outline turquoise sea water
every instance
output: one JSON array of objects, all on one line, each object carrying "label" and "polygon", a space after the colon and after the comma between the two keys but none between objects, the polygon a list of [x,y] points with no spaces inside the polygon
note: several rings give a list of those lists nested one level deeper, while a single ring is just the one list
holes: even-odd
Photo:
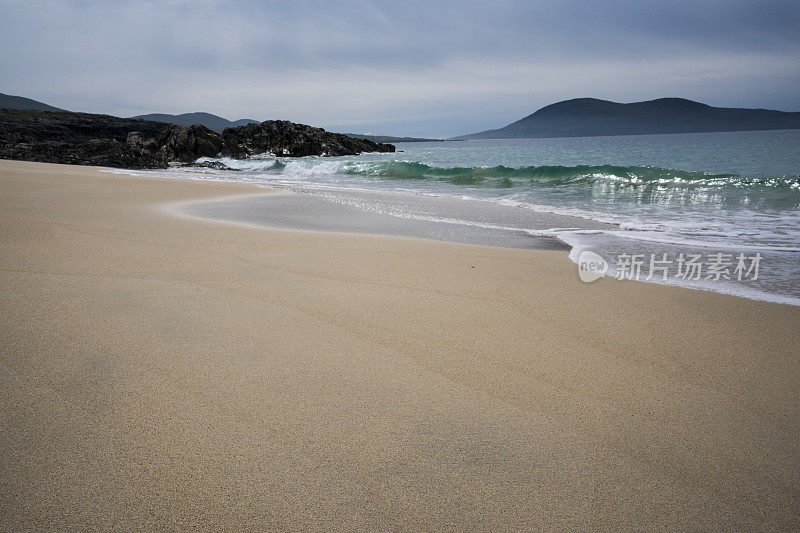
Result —
[{"label": "turquoise sea water", "polygon": [[[220,159],[240,172],[219,173],[221,178],[258,183],[288,189],[390,216],[496,228],[535,235],[553,235],[573,247],[573,260],[584,250],[593,250],[610,263],[607,275],[626,276],[625,256],[642,256],[641,281],[647,278],[652,255],[673,262],[667,273],[660,271],[648,281],[669,283],[800,305],[800,130],[774,131],[578,138],[497,140],[398,144],[398,154],[364,154],[356,157],[284,159],[265,154],[246,160]],[[542,227],[535,215],[543,213],[566,215],[595,223],[598,227]],[[678,258],[700,255],[705,270],[682,276]],[[737,259],[750,268],[757,254],[758,277],[737,270]]]}]

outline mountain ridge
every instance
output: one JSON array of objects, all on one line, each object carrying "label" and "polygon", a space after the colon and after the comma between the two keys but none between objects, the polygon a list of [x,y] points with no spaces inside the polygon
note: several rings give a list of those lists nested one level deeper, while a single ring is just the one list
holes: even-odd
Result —
[{"label": "mountain ridge", "polygon": [[175,115],[162,113],[157,113],[138,115],[128,118],[146,120],[165,123],[187,126],[198,124],[202,125],[220,134],[225,128],[241,126],[252,123],[257,123],[261,122],[254,119],[240,119],[233,121],[228,120],[222,117],[206,112],[194,112]]},{"label": "mountain ridge", "polygon": [[686,133],[783,129],[800,129],[800,112],[789,112],[761,109],[715,107],[683,98],[669,97],[642,102],[620,103],[593,98],[578,98],[554,103],[544,107],[525,117],[500,128],[460,136],[452,138],[465,140],[482,139],[537,138]]},{"label": "mountain ridge", "polygon": [[381,143],[412,142],[445,142],[447,139],[417,137],[399,136],[386,135],[364,134],[350,133],[348,132],[343,134],[351,137],[370,140],[374,142]]},{"label": "mountain ridge", "polygon": [[65,111],[65,110],[28,98],[20,96],[11,95],[0,93],[0,109],[6,109],[28,111]]}]

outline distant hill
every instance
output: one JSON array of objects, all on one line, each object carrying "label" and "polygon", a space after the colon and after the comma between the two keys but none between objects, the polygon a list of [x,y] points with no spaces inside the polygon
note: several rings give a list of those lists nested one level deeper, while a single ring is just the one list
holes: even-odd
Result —
[{"label": "distant hill", "polygon": [[259,121],[252,119],[241,119],[234,121],[230,121],[221,117],[209,113],[199,112],[176,115],[166,114],[149,114],[130,117],[136,119],[141,119],[158,122],[189,126],[196,124],[203,125],[220,134],[225,128],[245,125],[251,123],[258,123]]},{"label": "distant hill", "polygon": [[0,93],[0,108],[16,110],[45,111],[62,111],[64,110],[28,98]]},{"label": "distant hill", "polygon": [[443,139],[408,137],[404,137],[380,135],[346,133],[343,134],[355,138],[370,140],[374,142],[383,143],[410,142],[440,142],[445,140]]},{"label": "distant hill", "polygon": [[681,98],[664,98],[648,101],[625,104],[591,98],[581,98],[560,102],[544,107],[529,116],[498,129],[461,136],[455,139],[492,139],[599,136],[761,130],[782,129],[800,129],[800,112],[788,112],[760,109],[720,108]]}]

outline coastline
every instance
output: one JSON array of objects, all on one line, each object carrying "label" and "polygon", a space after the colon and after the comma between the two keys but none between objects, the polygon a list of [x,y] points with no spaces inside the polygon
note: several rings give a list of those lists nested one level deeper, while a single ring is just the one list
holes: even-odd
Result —
[{"label": "coastline", "polygon": [[584,285],[564,252],[476,246],[401,237],[270,230],[168,215],[163,205],[266,191],[249,185],[114,175],[94,168],[0,161],[3,299],[1,325],[3,398],[0,449],[0,516],[10,529],[36,527],[177,527],[386,529],[399,527],[512,528],[785,528],[798,527],[800,364],[798,357],[800,308],[669,286],[604,280]]},{"label": "coastline", "polygon": [[[399,235],[474,244],[526,248],[571,248],[570,257],[577,264],[583,251],[599,255],[607,266],[605,275],[721,293],[758,300],[800,306],[797,217],[792,207],[798,200],[796,179],[780,174],[796,165],[786,154],[797,133],[783,138],[755,134],[738,139],[742,149],[716,152],[715,136],[696,148],[705,164],[688,157],[677,140],[655,155],[659,167],[646,166],[654,155],[640,143],[633,146],[612,144],[566,146],[531,141],[501,150],[486,142],[469,150],[415,145],[400,159],[373,154],[350,158],[306,158],[282,160],[268,155],[245,160],[227,158],[203,159],[203,164],[223,164],[234,170],[172,168],[167,171],[121,171],[135,175],[241,182],[296,193],[301,197],[239,198],[184,206],[200,217],[249,223],[274,228]],[[625,256],[640,262],[635,275],[625,276]],[[691,272],[683,267],[682,257],[696,262]],[[587,165],[569,166],[589,152]],[[759,149],[768,161],[755,157]]]},{"label": "coastline", "polygon": [[[248,194],[207,201],[181,203],[172,207],[171,212],[176,215],[192,217],[209,221],[238,223],[262,229],[321,232],[339,234],[354,234],[434,240],[444,242],[508,248],[569,251],[570,247],[553,236],[537,236],[521,231],[512,232],[505,228],[490,225],[466,227],[458,223],[450,223],[432,219],[403,218],[369,211],[320,199],[312,196],[279,189],[268,189],[268,194]],[[572,217],[542,215],[543,219],[564,220]]]},{"label": "coastline", "polygon": [[[596,234],[608,230],[618,230],[620,225],[591,221],[570,215],[536,212],[526,221],[537,226],[533,229],[515,228],[496,223],[467,221],[456,218],[387,213],[379,209],[366,207],[350,200],[351,204],[281,188],[267,188],[265,194],[236,195],[217,199],[181,202],[166,207],[169,213],[208,221],[225,222],[263,229],[415,238],[483,246],[537,250],[565,251],[577,270],[582,252],[597,250]],[[752,286],[753,280],[731,281],[734,277],[710,281],[679,278],[677,271],[672,267],[669,276],[649,278],[646,250],[638,250],[644,259],[643,273],[633,279],[625,278],[626,282],[658,284],[729,295],[759,301],[800,306],[800,298],[790,295],[766,292]],[[660,251],[671,250],[673,259],[686,249],[673,243],[659,243]],[[609,264],[605,277],[616,278],[617,265]],[[468,205],[469,200],[459,199],[455,203]],[[747,247],[740,246],[736,250],[743,254]],[[572,228],[569,232],[558,231],[558,228]],[[607,249],[604,257],[614,257]],[[749,253],[762,252],[758,247]],[[441,198],[444,204],[453,200]],[[691,251],[704,252],[702,247]]]}]

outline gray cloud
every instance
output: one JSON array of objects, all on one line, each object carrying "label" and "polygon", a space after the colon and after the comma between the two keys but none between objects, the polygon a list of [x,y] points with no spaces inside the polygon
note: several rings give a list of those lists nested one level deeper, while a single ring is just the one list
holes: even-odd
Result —
[{"label": "gray cloud", "polygon": [[502,125],[556,100],[584,96],[630,101],[666,96],[684,96],[716,105],[800,109],[800,41],[796,29],[800,6],[796,1],[759,2],[732,0],[702,2],[589,1],[399,2],[357,1],[331,2],[260,2],[172,1],[166,2],[0,1],[0,46],[0,91],[27,96],[70,109],[125,115],[153,112],[209,111],[230,118],[285,118],[340,130],[419,135],[453,135]]}]

